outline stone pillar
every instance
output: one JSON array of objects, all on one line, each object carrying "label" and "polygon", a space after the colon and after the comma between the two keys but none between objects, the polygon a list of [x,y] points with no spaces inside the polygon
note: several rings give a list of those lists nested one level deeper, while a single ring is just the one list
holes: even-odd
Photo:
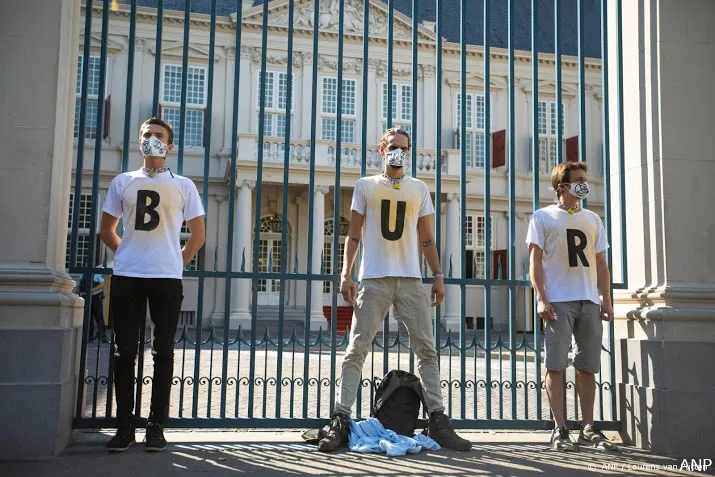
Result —
[{"label": "stone pillar", "polygon": [[[460,230],[460,200],[458,195],[449,193],[447,196],[447,218],[446,225],[445,258],[442,264],[442,270],[447,279],[449,276],[451,259],[451,278],[457,278],[461,277]],[[460,311],[460,287],[457,285],[447,285],[444,306],[445,310],[444,315],[443,322],[445,329],[451,328],[455,331],[459,329]]]},{"label": "stone pillar", "polygon": [[15,65],[1,76],[0,83],[3,99],[3,119],[0,123],[0,198],[4,225],[3,244],[0,250],[0,362],[5,363],[0,369],[0,460],[17,459],[47,459],[59,454],[69,444],[77,399],[78,380],[85,374],[79,371],[83,300],[70,292],[75,284],[65,270],[68,212],[73,156],[73,133],[80,11],[80,0],[60,0],[55,2],[27,1],[2,10],[3,16],[0,32],[0,62]]},{"label": "stone pillar", "polygon": [[[670,2],[657,0],[652,2],[623,2],[623,83],[626,189],[627,193],[625,219],[628,259],[628,289],[615,293],[616,320],[614,327],[619,413],[625,433],[638,447],[649,449],[658,454],[694,459],[712,457],[713,441],[710,437],[715,426],[712,404],[715,400],[715,294],[715,257],[712,246],[714,216],[711,207],[715,200],[715,189],[711,185],[715,172],[712,105],[715,101],[712,79],[715,72],[715,37],[712,32],[712,20],[715,16],[715,2]],[[611,155],[614,184],[617,184],[617,123],[611,122]],[[613,72],[609,97],[611,111],[616,113],[618,103]],[[616,46],[616,26],[610,23],[608,40],[611,48]],[[611,65],[616,66],[616,55],[611,54]]]},{"label": "stone pillar", "polygon": [[[313,219],[313,243],[310,245],[313,247],[312,264],[312,273],[316,274],[321,273],[324,242],[325,200],[325,196],[329,191],[329,186],[316,186],[314,190]],[[314,280],[311,285],[311,305],[310,318],[312,323],[326,323],[323,311],[323,282],[320,280]],[[319,328],[311,326],[312,329],[316,330]]]},{"label": "stone pillar", "polygon": [[[218,229],[216,245],[217,249],[217,258],[216,269],[221,271],[226,270],[228,227],[228,196],[217,196],[217,211]],[[223,322],[225,313],[225,280],[216,278],[214,311],[211,316],[211,323],[215,326],[221,326]],[[207,322],[204,326],[208,326]]]},{"label": "stone pillar", "polygon": [[419,110],[425,114],[420,114],[421,121],[417,122],[420,135],[422,139],[422,147],[425,149],[435,149],[436,145],[436,138],[434,133],[436,121],[436,115],[428,112],[436,110],[436,69],[434,65],[423,65],[424,77],[421,87],[422,93],[422,101],[423,109]]},{"label": "stone pillar", "polygon": [[[240,271],[243,262],[243,271],[247,272],[251,271],[252,255],[251,241],[253,228],[251,223],[252,207],[252,191],[255,187],[255,181],[245,180],[238,184],[238,197],[235,209],[234,232],[234,240],[232,268],[235,271]],[[251,316],[250,309],[250,302],[251,280],[247,279],[233,279],[231,285],[231,300],[230,329],[237,329],[240,324],[243,329],[250,329]]]}]

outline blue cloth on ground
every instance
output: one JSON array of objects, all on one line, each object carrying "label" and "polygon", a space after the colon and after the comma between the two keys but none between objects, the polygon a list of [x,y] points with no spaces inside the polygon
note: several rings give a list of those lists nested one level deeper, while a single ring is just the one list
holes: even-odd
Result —
[{"label": "blue cloth on ground", "polygon": [[406,436],[396,434],[393,430],[385,429],[378,419],[372,417],[360,422],[350,420],[349,447],[351,451],[366,453],[385,453],[391,457],[417,453],[423,449],[432,450],[440,450],[439,444],[429,437],[422,434],[418,434],[413,438]]}]

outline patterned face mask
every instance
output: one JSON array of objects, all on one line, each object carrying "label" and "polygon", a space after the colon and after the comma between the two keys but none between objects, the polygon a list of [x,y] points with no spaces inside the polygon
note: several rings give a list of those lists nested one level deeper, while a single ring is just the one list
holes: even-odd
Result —
[{"label": "patterned face mask", "polygon": [[144,157],[166,157],[168,150],[168,146],[156,137],[152,136],[143,140],[140,147],[141,148],[141,152]]},{"label": "patterned face mask", "polygon": [[581,200],[585,200],[589,196],[590,192],[590,188],[587,182],[581,183],[573,183],[569,185],[569,192]]},{"label": "patterned face mask", "polygon": [[407,164],[408,157],[403,150],[398,148],[394,150],[387,153],[386,158],[387,164],[396,168],[403,167]]}]

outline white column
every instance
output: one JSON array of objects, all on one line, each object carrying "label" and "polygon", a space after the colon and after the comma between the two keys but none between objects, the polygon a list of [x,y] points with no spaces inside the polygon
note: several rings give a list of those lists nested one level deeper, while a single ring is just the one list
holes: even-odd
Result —
[{"label": "white column", "polygon": [[[329,186],[316,186],[314,190],[313,219],[313,243],[311,244],[313,252],[312,259],[312,273],[321,273],[321,267],[324,243],[325,200],[325,196],[329,191]],[[318,330],[317,326],[323,325],[325,330],[327,323],[323,313],[323,283],[320,279],[312,282],[311,287],[311,310],[310,314],[311,324],[311,329]]]},{"label": "white column", "polygon": [[[452,278],[461,278],[460,229],[460,197],[456,194],[447,194],[447,211],[445,259],[442,265],[442,270],[446,278],[449,277],[450,263],[450,256],[451,260]],[[446,328],[458,329],[460,317],[460,287],[457,285],[447,285],[446,287],[444,320],[443,321]]]},{"label": "white column", "polygon": [[[252,256],[251,241],[253,228],[251,224],[252,191],[255,187],[255,181],[244,180],[238,186],[238,198],[235,210],[232,269],[240,272],[243,261],[243,271],[247,272],[251,271]],[[251,320],[250,307],[250,295],[251,279],[234,279],[231,283],[231,302],[230,325],[231,329],[237,329],[240,324],[243,329],[249,329]]]},{"label": "white column", "polygon": [[[75,284],[65,270],[69,195],[72,183],[73,133],[78,46],[81,5],[79,0],[60,0],[53,2],[20,2],[12,8],[2,8],[3,17],[0,38],[3,64],[14,64],[13,69],[0,76],[3,118],[0,122],[0,200],[2,204],[3,234],[0,261],[0,359],[4,366],[0,376],[0,460],[41,460],[55,458],[70,443],[79,380],[84,381],[86,372],[79,369],[83,300],[70,292]],[[38,64],[48,65],[38,77],[35,70]]]},{"label": "white column", "polygon": [[[715,122],[711,106],[715,100],[712,80],[715,61],[715,38],[711,32],[715,9],[714,2],[623,2],[623,60],[624,162],[626,197],[624,222],[626,241],[628,290],[616,290],[614,331],[615,373],[624,434],[638,447],[675,457],[702,459],[712,452],[712,439],[703,438],[715,427],[715,417],[711,411],[715,393],[715,375],[712,371],[715,352],[715,264],[712,244],[715,189],[709,185],[715,175],[715,162],[712,158]],[[616,180],[617,165],[618,122],[611,121],[611,170]],[[609,94],[610,112],[618,109],[617,82],[611,80]],[[609,46],[616,46],[616,25],[609,24]],[[616,64],[616,55],[611,54],[611,65]],[[618,197],[616,185],[613,196]]]},{"label": "white column", "polygon": [[436,144],[435,127],[436,115],[429,113],[436,111],[436,68],[432,65],[423,65],[424,77],[421,87],[423,100],[423,105],[422,114],[420,114],[421,122],[419,126],[420,135],[422,138],[422,147],[426,149],[434,149]]},{"label": "white column", "polygon": [[296,83],[301,85],[301,90],[294,93],[300,97],[301,107],[295,109],[302,113],[300,124],[302,133],[301,138],[310,138],[311,132],[312,93],[313,69],[313,62],[312,53],[303,53],[302,81]]},{"label": "white column", "polygon": [[[228,228],[228,203],[227,196],[217,196],[218,212],[216,216],[218,220],[218,230],[216,244],[218,253],[216,254],[217,258],[216,269],[220,271],[225,271],[226,267]],[[217,278],[215,288],[215,297],[214,310],[211,316],[211,325],[219,326],[223,323],[225,312],[225,280]],[[210,323],[204,323],[204,326],[208,327]],[[212,251],[207,250],[207,254]]]}]

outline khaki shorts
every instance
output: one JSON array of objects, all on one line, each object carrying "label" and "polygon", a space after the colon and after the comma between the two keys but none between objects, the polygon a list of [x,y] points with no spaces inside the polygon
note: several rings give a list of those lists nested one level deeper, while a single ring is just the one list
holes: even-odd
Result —
[{"label": "khaki shorts", "polygon": [[572,334],[575,339],[576,345],[574,352],[574,368],[591,373],[598,373],[600,369],[600,358],[601,354],[603,325],[601,320],[600,305],[587,300],[551,303],[556,312],[556,320],[547,321],[544,339],[545,351],[545,365],[548,370],[560,371],[565,370],[568,364],[568,355]]}]

